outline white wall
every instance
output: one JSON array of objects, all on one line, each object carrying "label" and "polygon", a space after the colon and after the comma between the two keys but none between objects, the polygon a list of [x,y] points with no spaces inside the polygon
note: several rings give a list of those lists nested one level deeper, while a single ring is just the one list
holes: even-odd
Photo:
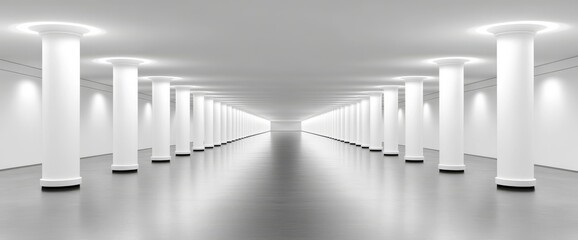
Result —
[{"label": "white wall", "polygon": [[465,153],[470,154],[495,158],[497,157],[497,95],[495,86],[492,86],[464,93],[464,149]]},{"label": "white wall", "polygon": [[80,157],[92,156],[112,152],[112,93],[89,88],[81,87],[80,90]]},{"label": "white wall", "polygon": [[0,161],[0,169],[35,164],[40,163],[41,153],[40,145],[42,140],[40,136],[41,128],[41,98],[40,81],[36,78],[8,72],[4,71],[0,71],[0,150],[1,154]]},{"label": "white wall", "polygon": [[[535,79],[534,148],[528,150],[533,152],[535,164],[578,171],[578,158],[575,157],[574,148],[578,146],[578,105],[578,57],[537,67],[535,71],[536,75]],[[496,149],[497,133],[496,127],[497,119],[496,79],[485,81],[467,85],[464,100],[464,149],[466,154],[470,154],[495,158],[497,157]],[[437,94],[432,94],[424,97],[424,148],[439,149],[439,98]],[[399,112],[400,144],[404,144],[404,107],[402,101]]]},{"label": "white wall", "polygon": [[[0,159],[0,169],[4,169],[41,163],[42,158],[41,153],[41,71],[35,68],[17,65],[0,61],[0,73],[0,151],[3,155]],[[112,87],[89,81],[81,80],[80,97],[80,157],[84,157],[112,153]],[[138,106],[139,110],[139,150],[152,147],[151,122],[152,107],[150,96],[139,94]],[[171,102],[171,117],[174,116],[174,102]]]},{"label": "white wall", "polygon": [[535,93],[535,128],[534,155],[536,164],[544,165],[567,169],[578,170],[578,159],[576,156],[576,148],[578,145],[578,68],[573,68],[558,72],[546,73],[536,78]]},{"label": "white wall", "polygon": [[424,131],[423,138],[424,148],[439,149],[439,99],[433,99],[428,101],[424,101],[424,106],[423,104],[424,109],[423,114],[424,114],[423,127]]},{"label": "white wall", "polygon": [[272,121],[271,124],[271,131],[301,131],[301,122],[299,121]]}]

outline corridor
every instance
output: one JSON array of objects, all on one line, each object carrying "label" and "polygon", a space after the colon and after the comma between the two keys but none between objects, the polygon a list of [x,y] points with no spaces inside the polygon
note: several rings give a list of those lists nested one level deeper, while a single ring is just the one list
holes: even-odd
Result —
[{"label": "corridor", "polygon": [[426,150],[424,163],[408,163],[397,157],[383,157],[380,152],[374,152],[319,136],[300,132],[273,132],[259,135],[184,157],[174,157],[170,163],[150,163],[150,150],[139,151],[139,174],[110,173],[111,154],[81,160],[81,173],[85,181],[79,190],[60,192],[38,190],[38,179],[41,173],[40,165],[0,172],[0,216],[0,239],[191,239],[214,240],[361,240],[394,239],[552,239],[577,239],[575,228],[578,224],[578,180],[575,173],[547,168],[537,167],[535,172],[541,184],[532,192],[497,189],[492,180],[496,174],[496,160],[466,156],[467,173],[440,173],[437,169],[437,151]]}]

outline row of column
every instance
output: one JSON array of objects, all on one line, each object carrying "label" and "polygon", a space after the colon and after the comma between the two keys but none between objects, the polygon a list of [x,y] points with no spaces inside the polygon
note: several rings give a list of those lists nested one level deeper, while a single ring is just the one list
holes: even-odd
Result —
[{"label": "row of column", "polygon": [[[80,40],[83,35],[89,34],[95,29],[84,25],[65,23],[50,23],[26,24],[25,30],[40,34],[42,41],[42,167],[42,177],[39,184],[44,188],[76,187],[81,184],[79,153],[80,127]],[[112,171],[138,171],[138,66],[147,62],[147,60],[134,58],[117,57],[97,60],[113,65],[113,158]],[[205,98],[203,93],[195,93],[193,101],[193,150],[198,151],[239,140],[246,137],[268,131],[270,127],[269,121],[210,98]],[[155,76],[145,78],[152,81],[153,92],[152,133],[153,143],[151,161],[171,161],[170,146],[170,82],[179,78],[166,76]],[[190,100],[191,86],[174,86],[176,93],[175,127],[176,155],[190,155]]]},{"label": "row of column", "polygon": [[[201,151],[239,140],[249,136],[268,131],[270,127],[269,121],[240,110],[207,96],[202,92],[191,92],[194,86],[184,85],[174,85],[175,95],[175,116],[174,123],[175,143],[175,156],[187,156],[191,154],[191,139],[193,143],[192,151]],[[114,76],[113,122],[114,128],[112,171],[134,171],[138,170],[137,147],[138,142],[137,127],[137,111],[138,77],[135,64],[126,64],[127,60],[123,59],[122,61],[116,59],[112,61]],[[170,146],[170,97],[171,81],[178,78],[167,76],[153,76],[145,78],[152,81],[153,102],[152,121],[152,151],[151,162],[167,162],[171,161]],[[125,87],[126,82],[132,82],[132,88]],[[191,118],[191,96],[193,113]],[[191,136],[191,124],[193,136]]]},{"label": "row of column", "polygon": [[[495,180],[497,186],[534,188],[536,181],[534,177],[534,162],[531,154],[532,150],[534,63],[534,36],[539,32],[545,30],[548,26],[542,23],[530,22],[514,22],[487,26],[484,31],[495,36],[497,40],[497,173]],[[398,155],[397,145],[398,127],[398,86],[387,86],[382,93],[373,93],[359,102],[344,106],[304,121],[303,130],[348,143],[355,143],[374,151],[381,150],[384,155]],[[439,67],[440,118],[439,123],[439,163],[438,167],[440,171],[464,171],[464,65],[472,58],[453,57],[433,60]],[[405,82],[405,161],[423,161],[423,82],[427,77],[419,76],[399,77]],[[360,128],[354,124],[361,125],[361,137],[350,134]],[[357,123],[349,119],[353,115],[358,115],[362,121]],[[369,100],[369,109],[363,107]],[[369,125],[369,129],[363,127]]]},{"label": "row of column", "polygon": [[[192,151],[202,151],[223,145],[229,143],[257,134],[270,130],[270,122],[264,119],[240,110],[207,96],[201,92],[192,92],[193,98],[193,117],[192,121],[193,133],[192,140],[193,144]],[[190,138],[189,133],[190,119],[190,104],[191,86],[175,86],[176,92],[176,104],[175,117],[177,138],[176,139],[176,155],[181,156],[190,155]]]},{"label": "row of column", "polygon": [[[80,78],[80,37],[94,33],[95,29],[86,25],[52,22],[27,24],[19,28],[39,34],[42,39],[42,77],[43,81],[42,96],[42,154],[43,158],[41,186],[46,187],[78,186],[82,181],[79,172]],[[502,186],[531,187],[535,185],[533,160],[530,151],[532,147],[534,36],[548,26],[534,22],[491,25],[485,31],[496,36],[497,40],[498,148],[498,165],[496,183]],[[370,95],[368,110],[362,106],[364,101],[334,110],[304,122],[304,128],[310,131],[391,155],[397,154],[397,140],[393,122],[397,115],[389,108],[398,102],[392,97],[397,88],[384,89],[383,98],[383,113],[380,108],[380,94],[376,93]],[[440,170],[463,171],[463,62],[459,58],[436,62],[440,65]],[[137,67],[142,61],[131,59],[117,59],[108,62],[115,66],[114,121],[114,156],[113,170],[134,170],[136,162],[128,161],[136,156],[137,137],[136,104],[136,79],[138,75]],[[423,161],[423,77],[406,77],[406,140],[406,161]],[[170,143],[170,100],[170,77],[153,77],[153,130],[153,161],[171,160],[167,150]],[[259,127],[246,127],[248,117],[221,105],[221,143],[235,140],[257,129],[265,129],[267,125],[261,121]],[[215,145],[215,129],[205,134],[195,134],[194,151]],[[204,122],[214,123],[214,114],[207,114],[204,110],[194,115],[194,129],[200,131],[207,130]],[[204,105],[204,100],[194,101],[196,111]],[[369,118],[369,129],[361,126],[367,122]],[[184,135],[179,137],[182,143],[188,137]],[[181,145],[179,154],[186,154]],[[186,118],[185,113],[179,113],[180,118]],[[183,125],[187,121],[178,121]]]}]

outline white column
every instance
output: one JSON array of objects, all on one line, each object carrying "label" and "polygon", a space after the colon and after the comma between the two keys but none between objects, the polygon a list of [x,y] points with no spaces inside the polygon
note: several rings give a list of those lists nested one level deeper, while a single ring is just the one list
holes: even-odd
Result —
[{"label": "white column", "polygon": [[205,105],[205,94],[201,92],[194,92],[193,95],[193,151],[204,151],[205,145],[204,147],[205,137],[205,109],[204,111]]},{"label": "white column", "polygon": [[170,147],[170,81],[175,78],[159,76],[160,77],[148,77],[152,82],[153,101],[152,132],[153,143],[151,161],[156,162],[167,162],[171,160]]},{"label": "white column", "polygon": [[337,116],[337,127],[339,132],[339,136],[338,140],[341,142],[345,142],[345,127],[343,127],[343,107],[341,107],[337,109],[337,113],[336,118]]},{"label": "white column", "polygon": [[204,113],[205,121],[204,119],[205,127],[204,148],[213,148],[214,146],[214,142],[213,144],[214,138],[213,128],[214,120],[214,112],[213,108],[214,102],[212,98],[206,96],[205,101]]},{"label": "white column", "polygon": [[369,104],[369,98],[365,97],[361,102],[361,132],[362,133],[361,138],[361,144],[362,148],[369,148],[370,128]]},{"label": "white column", "polygon": [[221,131],[222,127],[221,118],[221,103],[217,101],[214,101],[213,111],[214,113],[213,136],[214,134],[213,145],[217,147],[220,146],[222,142],[221,137]]},{"label": "white column", "polygon": [[228,106],[224,104],[221,103],[221,145],[223,145],[227,144],[227,140],[228,122],[228,111],[227,113]]},{"label": "white column", "polygon": [[232,132],[233,134],[233,109],[231,106],[227,106],[227,142],[230,143],[233,141]]},{"label": "white column", "polygon": [[349,123],[350,131],[350,144],[355,145],[357,144],[357,115],[356,104],[353,104],[349,105],[350,112],[349,117],[350,125]]},{"label": "white column", "polygon": [[233,141],[237,141],[238,140],[239,124],[239,113],[238,109],[234,108],[233,109],[233,128],[232,135]]},{"label": "white column", "polygon": [[236,109],[233,107],[231,107],[231,129],[230,138],[231,142],[237,141],[236,140],[236,129],[237,131],[236,122],[237,124],[236,119],[237,115],[236,114]]},{"label": "white column", "polygon": [[79,103],[80,73],[80,38],[90,30],[83,27],[55,24],[33,26],[30,30],[38,32],[42,39],[42,151],[42,177],[39,184],[44,188],[51,187],[61,187],[80,186],[82,179],[80,175],[79,153],[80,111]]},{"label": "white column", "polygon": [[351,106],[348,105],[344,107],[344,112],[343,116],[344,120],[343,121],[345,125],[345,143],[350,143],[351,141],[351,117],[349,116],[351,113]]},{"label": "white column", "polygon": [[361,101],[355,103],[355,118],[356,116],[355,123],[355,131],[356,135],[355,139],[355,145],[359,147],[361,147]]},{"label": "white column", "polygon": [[138,117],[138,65],[145,62],[142,60],[131,58],[111,58],[104,61],[113,65],[113,161],[111,168],[113,172],[122,171],[138,171],[138,128]]},{"label": "white column", "polygon": [[193,86],[174,86],[176,95],[175,120],[175,137],[176,145],[175,156],[189,156],[191,152],[190,149],[190,144],[191,140],[190,133],[190,107],[191,109],[190,100],[191,96],[190,92]]},{"label": "white column", "polygon": [[434,61],[439,65],[439,94],[440,98],[439,115],[439,163],[438,168],[442,171],[465,171],[464,158],[464,79],[464,65],[467,60],[462,58],[448,58]]},{"label": "white column", "polygon": [[382,151],[385,156],[399,156],[398,145],[398,86],[384,86],[383,104],[384,114],[383,113],[384,130],[383,137],[384,135],[383,147],[383,151]]},{"label": "white column", "polygon": [[423,162],[424,158],[423,153],[423,80],[427,77],[416,76],[414,77],[406,77],[402,78],[405,82],[405,105],[406,113],[405,140],[406,144],[405,149],[405,155],[404,160],[412,162]]},{"label": "white column", "polygon": [[383,133],[382,126],[383,122],[382,118],[381,99],[381,92],[375,92],[370,94],[370,104],[369,102],[370,108],[370,142],[369,151],[382,151],[382,131]]},{"label": "white column", "polygon": [[330,129],[331,139],[336,139],[336,130],[335,123],[336,125],[335,118],[335,110],[331,110],[329,114],[330,124]]},{"label": "white column", "polygon": [[247,137],[247,113],[243,112],[241,112],[241,138],[243,138]]},{"label": "white column", "polygon": [[497,185],[515,187],[534,187],[536,183],[534,176],[534,162],[531,149],[533,149],[532,141],[534,88],[534,39],[536,32],[546,28],[542,25],[530,24],[511,24],[491,28],[487,30],[496,35],[497,41],[497,176],[495,180]]}]

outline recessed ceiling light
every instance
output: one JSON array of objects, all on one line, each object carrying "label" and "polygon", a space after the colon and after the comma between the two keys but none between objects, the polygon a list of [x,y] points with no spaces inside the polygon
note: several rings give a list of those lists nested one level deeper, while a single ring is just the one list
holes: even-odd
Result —
[{"label": "recessed ceiling light", "polygon": [[89,36],[102,34],[106,32],[101,29],[94,27],[82,24],[73,23],[65,22],[60,22],[45,21],[41,22],[32,22],[24,23],[20,24],[15,27],[19,31],[30,34],[38,34],[38,31],[33,29],[39,27],[44,26],[48,27],[49,26],[59,26],[64,27],[68,26],[72,28],[80,28],[86,30],[86,33],[83,34],[83,36]]},{"label": "recessed ceiling light", "polygon": [[495,35],[489,30],[501,27],[515,26],[517,25],[521,27],[524,26],[528,27],[534,25],[532,26],[538,27],[537,34],[540,34],[550,32],[556,30],[560,28],[560,24],[552,22],[540,21],[515,21],[511,22],[507,22],[488,25],[482,26],[475,29],[476,33],[487,35]]}]

